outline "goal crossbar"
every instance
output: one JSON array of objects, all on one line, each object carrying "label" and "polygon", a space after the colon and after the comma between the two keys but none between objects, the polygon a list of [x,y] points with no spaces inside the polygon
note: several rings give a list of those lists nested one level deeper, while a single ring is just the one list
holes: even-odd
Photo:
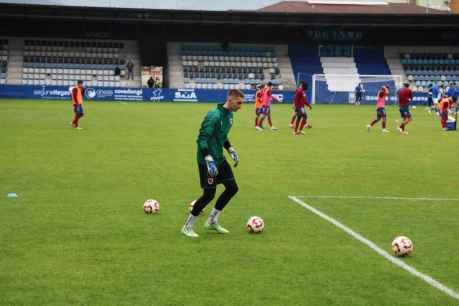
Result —
[{"label": "goal crossbar", "polygon": [[344,99],[350,100],[353,97],[355,89],[359,83],[361,83],[364,91],[368,95],[372,95],[376,96],[377,90],[380,86],[387,84],[391,89],[391,91],[394,95],[396,90],[402,86],[403,79],[401,75],[373,75],[351,74],[313,74],[312,77],[311,103],[326,102],[317,100],[318,95],[321,95],[333,101],[326,101],[328,103],[343,103]]}]

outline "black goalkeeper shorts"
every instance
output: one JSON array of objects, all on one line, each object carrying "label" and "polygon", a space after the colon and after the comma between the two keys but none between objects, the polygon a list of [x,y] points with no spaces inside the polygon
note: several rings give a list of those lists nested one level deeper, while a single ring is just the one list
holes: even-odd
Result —
[{"label": "black goalkeeper shorts", "polygon": [[198,163],[200,179],[201,188],[205,189],[216,188],[217,185],[225,182],[226,181],[235,180],[231,167],[226,160],[222,164],[218,166],[218,173],[217,177],[209,177],[206,164],[200,164]]}]

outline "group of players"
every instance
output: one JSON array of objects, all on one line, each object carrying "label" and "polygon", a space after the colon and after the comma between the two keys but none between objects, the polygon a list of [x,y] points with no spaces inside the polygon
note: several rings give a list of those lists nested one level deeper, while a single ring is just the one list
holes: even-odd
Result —
[{"label": "group of players", "polygon": [[[397,93],[399,105],[399,109],[402,120],[401,124],[398,127],[399,132],[402,134],[408,134],[406,127],[412,119],[409,107],[411,101],[413,97],[411,89],[409,89],[409,84],[405,83],[403,87],[399,89]],[[385,109],[385,102],[390,93],[389,86],[384,84],[379,90],[377,94],[376,107],[376,118],[369,124],[367,126],[368,132],[377,122],[381,121],[382,125],[382,132],[390,132],[387,128],[387,117]]]},{"label": "group of players", "polygon": [[459,94],[459,90],[453,82],[452,82],[447,86],[434,84],[430,84],[428,90],[428,109],[429,113],[435,113],[440,119],[442,129],[446,129],[446,125],[448,118],[448,113],[455,110],[457,99],[457,95]]},{"label": "group of players", "polygon": [[[263,121],[267,118],[270,127],[272,131],[277,131],[278,129],[272,125],[271,110],[271,104],[273,100],[278,101],[272,94],[272,83],[270,81],[265,85],[258,85],[255,97],[255,128],[259,131],[263,131]],[[308,87],[307,82],[301,81],[300,86],[296,89],[293,104],[294,112],[290,122],[290,126],[293,130],[293,135],[300,135],[304,134],[304,128],[310,128],[313,126],[307,124],[308,116],[305,107],[312,111],[312,106],[307,102],[306,93]]]},{"label": "group of players", "polygon": [[[408,134],[406,127],[412,119],[412,116],[410,112],[410,104],[413,98],[413,95],[408,83],[404,83],[403,87],[397,91],[397,96],[399,105],[399,109],[402,121],[398,127],[399,132],[402,134]],[[429,105],[431,104],[440,118],[440,123],[443,130],[447,130],[446,126],[448,119],[448,114],[454,110],[455,110],[457,99],[455,92],[450,92],[448,96],[446,92],[439,95],[437,99],[432,104],[429,100]],[[385,104],[386,98],[390,93],[389,87],[387,85],[383,85],[379,90],[377,94],[376,107],[376,117],[370,124],[366,125],[369,132],[373,126],[380,121],[382,125],[382,132],[390,132],[387,128],[387,117],[385,109]],[[431,94],[428,99],[431,100]]]},{"label": "group of players", "polygon": [[[432,104],[432,108],[440,119],[441,128],[445,131],[448,118],[448,114],[455,109],[457,100],[456,91],[449,89],[451,90],[442,90],[433,86],[429,92],[429,108]],[[296,89],[292,107],[294,112],[290,122],[290,126],[293,130],[293,135],[299,135],[304,134],[304,127],[309,128],[312,126],[307,123],[308,117],[305,107],[312,111],[312,106],[307,102],[306,93],[308,86],[306,82],[301,81],[300,86]],[[265,84],[257,87],[255,99],[255,128],[260,131],[263,131],[263,122],[267,117],[269,126],[274,131],[278,130],[272,125],[271,110],[271,104],[273,100],[278,100],[272,94],[272,83]],[[409,87],[409,83],[404,83],[402,87],[396,93],[398,101],[400,114],[402,119],[401,123],[397,127],[398,131],[404,135],[408,134],[406,127],[412,120],[412,116],[410,110],[410,104],[413,98],[413,92]],[[376,104],[376,118],[367,126],[368,132],[381,120],[382,132],[386,133],[390,132],[387,128],[387,116],[385,108],[386,100],[390,93],[389,85],[384,85],[377,91]],[[358,86],[361,100],[362,87],[360,83]]]},{"label": "group of players", "polygon": [[[432,110],[439,116],[441,128],[445,130],[448,119],[448,114],[456,107],[457,97],[453,86],[449,86],[449,90],[444,90],[435,85],[429,86],[429,114]],[[279,130],[272,124],[271,109],[271,103],[275,101],[279,102],[277,98],[273,96],[272,91],[273,84],[269,81],[266,85],[258,85],[255,97],[255,128],[259,131],[263,131],[263,123],[266,118],[269,126],[272,131]],[[300,135],[304,134],[304,128],[309,128],[313,127],[308,123],[308,116],[305,108],[312,110],[312,106],[307,100],[306,93],[309,85],[304,81],[300,81],[300,86],[296,89],[292,106],[294,110],[290,123],[294,135]],[[412,120],[412,116],[410,112],[410,104],[413,98],[413,94],[408,83],[404,83],[403,87],[397,91],[397,96],[399,105],[399,109],[402,121],[397,128],[401,134],[408,134],[406,127]],[[376,105],[376,118],[367,126],[368,132],[381,120],[382,132],[387,133],[387,117],[385,106],[386,99],[390,93],[389,85],[383,85],[379,90],[377,94]],[[72,127],[80,130],[79,121],[83,115],[83,100],[84,92],[83,81],[78,81],[76,86],[71,91],[71,97],[74,110],[74,117],[72,121]]]},{"label": "group of players", "polygon": [[[197,141],[198,148],[197,153],[197,159],[200,183],[202,190],[202,195],[195,201],[192,209],[186,219],[181,231],[183,235],[192,238],[200,237],[193,229],[193,224],[202,211],[215,197],[217,185],[223,184],[225,189],[216,202],[204,225],[206,229],[222,234],[229,234],[228,230],[221,226],[218,220],[222,211],[239,190],[230,165],[228,163],[223,153],[223,148],[227,151],[236,167],[239,163],[239,156],[229,140],[228,135],[233,123],[233,113],[240,109],[244,100],[244,94],[238,90],[233,89],[228,92],[227,100],[208,113],[202,122]],[[302,135],[305,127],[311,126],[307,124],[308,117],[305,107],[312,111],[312,105],[307,102],[306,93],[309,85],[303,81],[296,90],[293,102],[294,113],[290,122],[294,135]],[[256,110],[255,127],[263,132],[262,124],[266,117],[272,132],[277,130],[272,123],[270,106],[273,100],[277,100],[272,94],[272,84],[268,83],[259,87],[256,93]],[[412,92],[409,88],[409,84],[405,84],[397,93],[401,115],[403,119],[402,123],[397,127],[402,134],[407,134],[406,127],[411,120],[409,105],[412,99]],[[79,121],[83,115],[83,104],[84,90],[83,81],[78,81],[75,87],[71,88],[70,92],[74,113],[72,127],[80,130]],[[390,92],[388,85],[383,85],[377,93],[377,117],[367,126],[369,131],[377,122],[382,121],[383,132],[387,132],[386,123],[385,101]],[[453,97],[442,96],[438,103],[438,109],[441,119],[442,127],[445,127],[448,116],[448,110],[454,107],[457,99]]]},{"label": "group of players", "polygon": [[[226,102],[218,105],[216,109],[209,112],[202,122],[197,141],[198,147],[197,157],[202,194],[194,203],[193,207],[186,219],[181,231],[183,235],[192,238],[200,237],[193,229],[193,224],[202,211],[212,200],[215,196],[217,185],[224,184],[225,190],[218,198],[215,205],[204,224],[204,228],[223,234],[229,234],[229,230],[221,226],[218,219],[223,210],[238,191],[238,186],[230,166],[223,155],[223,148],[227,151],[236,167],[239,163],[239,156],[227,137],[233,122],[233,113],[240,109],[244,100],[244,94],[237,90],[230,90]],[[256,93],[255,110],[255,129],[263,131],[262,125],[266,117],[272,131],[278,130],[272,124],[270,105],[272,101],[277,99],[272,96],[272,84],[268,83],[259,87]],[[290,123],[291,127],[294,127],[294,135],[301,135],[308,119],[305,107],[312,109],[311,105],[307,102],[306,93],[308,87],[306,82],[301,82],[300,86],[296,89],[293,103],[294,113]],[[399,89],[397,93],[401,115],[403,120],[397,129],[403,134],[407,134],[406,127],[412,119],[409,108],[413,96],[408,84],[404,84],[403,88]],[[369,131],[378,121],[382,120],[383,131],[387,133],[386,122],[385,101],[390,92],[389,86],[383,85],[377,93],[377,118],[368,125]],[[456,98],[448,98],[444,97],[439,104],[440,113],[450,108],[456,102]]]}]

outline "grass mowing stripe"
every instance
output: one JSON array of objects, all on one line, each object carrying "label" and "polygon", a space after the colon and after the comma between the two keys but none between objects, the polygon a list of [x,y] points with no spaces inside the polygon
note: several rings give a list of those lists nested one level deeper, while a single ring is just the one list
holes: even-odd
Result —
[{"label": "grass mowing stripe", "polygon": [[311,206],[300,199],[294,196],[289,196],[290,199],[299,205],[331,223],[345,232],[357,240],[361,242],[369,247],[377,253],[391,262],[396,265],[413,275],[421,279],[430,285],[439,290],[445,293],[454,299],[459,300],[459,293],[452,289],[447,287],[438,281],[427,275],[419,271],[398,258],[394,257],[379,247],[373,242],[367,239],[358,233],[341,223],[335,219],[325,214],[319,210]]}]

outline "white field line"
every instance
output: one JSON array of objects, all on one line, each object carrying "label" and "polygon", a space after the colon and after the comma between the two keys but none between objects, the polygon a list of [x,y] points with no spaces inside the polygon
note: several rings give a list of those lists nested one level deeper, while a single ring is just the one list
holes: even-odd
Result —
[{"label": "white field line", "polygon": [[459,201],[459,198],[440,198],[418,197],[407,197],[385,196],[357,196],[323,195],[299,195],[294,197],[298,198],[309,199],[367,199],[390,200],[396,200],[419,201]]},{"label": "white field line", "polygon": [[403,269],[413,275],[421,279],[425,282],[439,290],[445,293],[454,299],[459,300],[459,293],[447,287],[438,281],[431,277],[417,270],[400,259],[391,255],[387,252],[379,247],[373,242],[367,239],[361,235],[335,219],[325,214],[319,210],[311,206],[300,199],[294,196],[289,196],[290,199],[299,205],[331,223],[348,234],[354,238],[367,246],[373,250],[381,256],[385,258],[397,266]]}]

